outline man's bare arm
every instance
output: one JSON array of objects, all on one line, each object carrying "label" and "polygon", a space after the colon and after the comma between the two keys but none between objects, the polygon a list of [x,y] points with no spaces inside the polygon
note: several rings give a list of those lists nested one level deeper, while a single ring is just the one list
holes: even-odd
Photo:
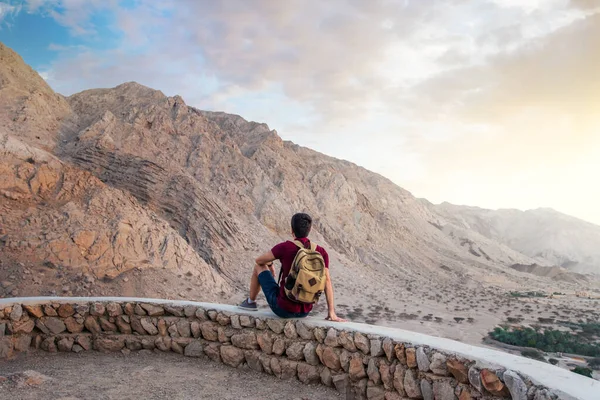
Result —
[{"label": "man's bare arm", "polygon": [[326,281],[325,292],[328,310],[328,314],[327,319],[332,321],[339,322],[345,322],[345,320],[337,316],[335,312],[334,297],[333,287],[332,285],[328,268],[326,268]]},{"label": "man's bare arm", "polygon": [[265,253],[258,257],[255,261],[257,265],[267,267],[270,271],[274,278],[275,276],[275,271],[274,267],[272,263],[276,259],[271,250],[270,252]]}]

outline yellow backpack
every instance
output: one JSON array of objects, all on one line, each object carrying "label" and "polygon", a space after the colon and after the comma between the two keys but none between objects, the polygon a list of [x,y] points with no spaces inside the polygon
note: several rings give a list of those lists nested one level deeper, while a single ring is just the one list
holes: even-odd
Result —
[{"label": "yellow backpack", "polygon": [[326,280],[325,263],[321,254],[316,250],[317,244],[311,243],[310,249],[305,248],[301,242],[297,240],[293,242],[299,249],[294,259],[289,273],[286,278],[284,288],[286,296],[292,301],[299,303],[310,304],[314,304],[318,302],[319,298],[325,289]]}]

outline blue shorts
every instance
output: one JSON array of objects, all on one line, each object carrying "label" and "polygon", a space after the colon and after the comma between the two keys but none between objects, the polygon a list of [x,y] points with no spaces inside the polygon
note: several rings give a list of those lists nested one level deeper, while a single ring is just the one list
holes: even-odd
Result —
[{"label": "blue shorts", "polygon": [[302,318],[306,317],[309,313],[294,313],[284,310],[278,306],[277,301],[280,289],[271,272],[267,270],[262,272],[258,275],[258,279],[261,286],[263,292],[270,307],[274,314],[281,318]]}]

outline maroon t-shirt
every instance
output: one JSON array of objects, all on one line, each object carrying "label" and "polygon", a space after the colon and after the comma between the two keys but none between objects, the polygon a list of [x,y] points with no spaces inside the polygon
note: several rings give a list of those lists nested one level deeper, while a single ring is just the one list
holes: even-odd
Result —
[{"label": "maroon t-shirt", "polygon": [[[283,272],[279,283],[278,306],[284,310],[293,313],[307,313],[311,311],[314,305],[297,303],[289,300],[285,294],[284,288],[285,280],[290,271],[294,259],[299,249],[292,241],[287,241],[278,244],[272,248],[272,252],[275,258],[281,261],[281,268]],[[317,245],[316,250],[323,256],[326,268],[329,268],[329,258],[325,249]],[[303,243],[306,248],[310,248],[310,240],[307,238],[297,238],[297,240]]]}]

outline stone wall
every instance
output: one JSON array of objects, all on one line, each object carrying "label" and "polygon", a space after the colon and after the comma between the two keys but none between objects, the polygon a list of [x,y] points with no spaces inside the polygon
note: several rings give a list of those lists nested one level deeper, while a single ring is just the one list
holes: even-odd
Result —
[{"label": "stone wall", "polygon": [[274,375],[281,379],[297,379],[306,384],[321,384],[334,387],[349,399],[432,399],[441,400],[498,399],[541,400],[572,398],[558,395],[548,388],[535,384],[526,376],[499,366],[481,365],[473,360],[431,347],[393,340],[389,337],[315,325],[309,320],[287,320],[229,312],[205,306],[127,301],[85,301],[79,302],[32,303],[28,302],[0,305],[0,358],[12,358],[19,352],[25,352],[35,348],[50,352],[119,351],[126,353],[133,351],[175,352],[187,357],[207,357],[235,368],[245,365],[253,370]]}]

